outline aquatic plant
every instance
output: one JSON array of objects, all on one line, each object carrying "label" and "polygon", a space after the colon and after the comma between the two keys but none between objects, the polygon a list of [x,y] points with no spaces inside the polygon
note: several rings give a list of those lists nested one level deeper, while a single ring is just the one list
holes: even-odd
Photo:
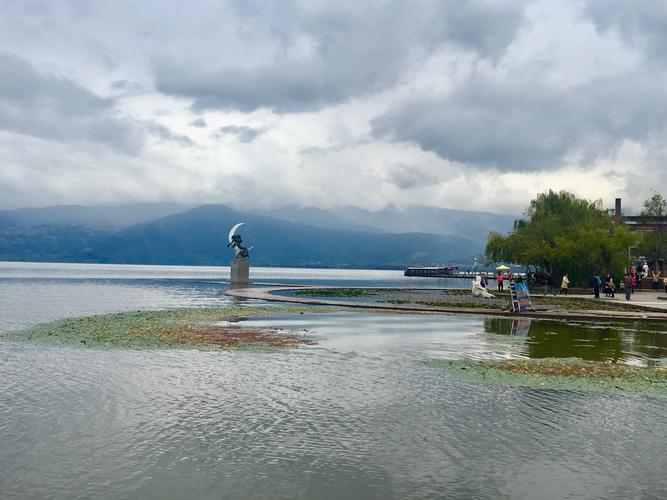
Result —
[{"label": "aquatic plant", "polygon": [[[194,348],[203,349],[226,348],[270,348],[291,347],[312,342],[301,335],[266,329],[250,329],[237,322],[245,318],[285,313],[319,312],[319,309],[308,307],[263,307],[259,306],[243,307],[229,307],[173,309],[157,311],[137,311],[64,319],[33,326],[19,331],[0,333],[0,340],[67,345],[81,347],[143,349],[166,348]],[[215,324],[221,321],[232,322],[226,325]]]},{"label": "aquatic plant", "polygon": [[562,390],[578,390],[667,397],[667,367],[643,367],[604,362],[596,362],[571,359],[543,358],[538,359],[482,360],[453,360],[431,359],[423,361],[426,365],[443,371],[452,377],[469,381]]},{"label": "aquatic plant", "polygon": [[383,290],[380,289],[356,288],[323,288],[321,289],[314,289],[298,290],[294,292],[294,295],[300,296],[321,297],[348,297],[371,296],[375,295]]}]

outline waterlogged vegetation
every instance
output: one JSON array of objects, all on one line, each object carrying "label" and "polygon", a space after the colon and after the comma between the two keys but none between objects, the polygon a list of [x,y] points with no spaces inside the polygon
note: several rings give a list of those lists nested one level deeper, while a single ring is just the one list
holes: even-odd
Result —
[{"label": "waterlogged vegetation", "polygon": [[268,329],[244,328],[240,319],[286,313],[297,314],[307,312],[319,312],[318,309],[302,307],[255,307],[190,308],[155,311],[139,311],[64,319],[37,325],[20,331],[0,333],[0,340],[20,341],[97,348],[150,349],[167,348],[226,349],[265,349],[286,348],[313,343],[312,339],[300,334],[281,332]]},{"label": "waterlogged vegetation", "polygon": [[322,297],[359,297],[372,296],[376,295],[382,291],[382,289],[360,288],[324,288],[322,289],[316,289],[298,290],[293,293],[297,296]]},{"label": "waterlogged vegetation", "polygon": [[[506,307],[510,297],[508,292],[498,293],[493,290],[494,298],[488,298],[474,297],[468,289],[429,290],[393,289],[367,288],[327,288],[325,289],[305,289],[292,292],[294,296],[311,297],[321,297],[334,299],[357,298],[366,298],[370,301],[399,305],[415,305],[431,307],[485,309],[500,310]],[[626,302],[620,296],[616,302],[558,295],[551,296],[535,295],[532,298],[533,305],[539,310],[586,311],[619,311],[642,312],[648,309]]]},{"label": "waterlogged vegetation", "polygon": [[480,361],[428,359],[424,363],[428,366],[438,369],[455,378],[469,381],[550,389],[578,390],[663,397],[667,397],[667,367],[642,367],[600,362],[565,359],[546,358],[527,360],[484,360]]}]

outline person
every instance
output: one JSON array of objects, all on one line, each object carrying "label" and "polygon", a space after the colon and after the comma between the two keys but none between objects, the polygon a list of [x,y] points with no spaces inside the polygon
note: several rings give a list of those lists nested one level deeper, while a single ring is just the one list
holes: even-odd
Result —
[{"label": "person", "polygon": [[595,298],[599,299],[600,297],[599,293],[602,282],[597,272],[595,272],[593,278],[592,282],[593,284],[594,294],[594,298]]},{"label": "person", "polygon": [[544,295],[548,295],[549,291],[550,292],[553,281],[553,279],[550,272],[546,271],[543,276],[544,282]]},{"label": "person", "polygon": [[487,287],[488,289],[488,280],[485,272],[481,277],[480,282],[481,287],[486,289]]},{"label": "person", "polygon": [[645,261],[643,265],[643,269],[642,278],[644,278],[648,277],[649,273],[649,267],[646,261]]},{"label": "person", "polygon": [[655,270],[653,270],[652,273],[652,286],[653,290],[657,292],[660,284],[660,277],[659,273]]},{"label": "person", "polygon": [[625,276],[625,297],[628,302],[631,298],[632,292],[632,276],[628,271]]},{"label": "person", "polygon": [[497,275],[497,284],[498,292],[502,292],[503,290],[504,275],[503,275],[502,271],[499,271]]},{"label": "person", "polygon": [[563,294],[568,295],[569,287],[570,282],[567,273],[565,273],[562,279],[561,288],[560,293]]},{"label": "person", "polygon": [[613,298],[615,297],[615,289],[616,287],[613,275],[610,274],[609,277],[609,281],[608,281],[610,297]]},{"label": "person", "polygon": [[604,281],[604,287],[605,297],[610,297],[610,280],[611,278],[609,273],[608,272]]}]

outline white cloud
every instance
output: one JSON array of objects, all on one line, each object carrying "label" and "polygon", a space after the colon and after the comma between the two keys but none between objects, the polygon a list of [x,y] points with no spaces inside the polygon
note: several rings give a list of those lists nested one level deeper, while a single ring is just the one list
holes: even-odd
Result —
[{"label": "white cloud", "polygon": [[662,94],[665,9],[650,10],[639,4],[587,0],[362,2],[146,1],[6,2],[0,19],[2,80],[0,84],[0,206],[171,200],[268,207],[286,203],[327,207],[353,204],[375,209],[390,204],[416,204],[517,213],[540,190],[561,188],[611,203],[617,194],[636,205],[657,188],[650,175],[665,174],[667,101]]}]

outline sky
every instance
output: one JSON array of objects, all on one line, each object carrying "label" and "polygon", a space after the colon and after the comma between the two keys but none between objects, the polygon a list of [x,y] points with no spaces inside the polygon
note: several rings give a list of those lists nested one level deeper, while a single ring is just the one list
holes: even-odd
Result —
[{"label": "sky", "polygon": [[584,0],[290,1],[62,0],[58,1],[4,0],[0,24],[0,209],[74,203],[91,205],[143,202],[223,203],[238,208],[269,208],[289,205],[327,207],[353,205],[371,209],[412,204],[518,214],[539,191],[564,189],[612,208],[615,196],[624,198],[624,206],[638,206],[655,190],[667,195],[667,1]]}]

